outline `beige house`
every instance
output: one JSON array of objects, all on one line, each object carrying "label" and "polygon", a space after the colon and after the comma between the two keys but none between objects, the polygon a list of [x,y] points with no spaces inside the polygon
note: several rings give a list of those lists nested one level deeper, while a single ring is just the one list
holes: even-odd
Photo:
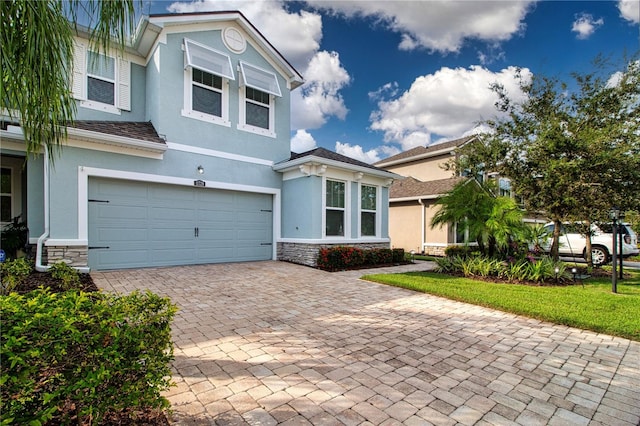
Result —
[{"label": "beige house", "polygon": [[465,178],[458,176],[451,170],[447,170],[445,166],[456,154],[456,149],[471,141],[475,137],[471,136],[426,147],[417,147],[388,158],[375,164],[378,167],[406,177],[395,181],[390,188],[389,211],[389,233],[392,247],[432,255],[443,255],[446,246],[465,243],[465,236],[462,232],[457,232],[455,224],[432,228],[429,224],[439,208],[434,204],[440,197],[451,190],[459,182]]}]

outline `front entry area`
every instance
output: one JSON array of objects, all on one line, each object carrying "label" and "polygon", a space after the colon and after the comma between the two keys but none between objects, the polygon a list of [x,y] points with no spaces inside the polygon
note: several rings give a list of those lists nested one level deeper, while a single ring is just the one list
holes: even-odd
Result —
[{"label": "front entry area", "polygon": [[89,267],[95,270],[101,270],[245,261],[270,260],[273,256],[273,195],[254,193],[101,178],[89,178],[88,217]]}]

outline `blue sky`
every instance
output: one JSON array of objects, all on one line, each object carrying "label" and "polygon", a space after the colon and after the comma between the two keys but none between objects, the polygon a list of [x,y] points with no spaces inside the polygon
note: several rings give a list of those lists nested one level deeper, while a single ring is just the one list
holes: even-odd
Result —
[{"label": "blue sky", "polygon": [[476,0],[456,1],[369,1],[365,0],[263,1],[224,0],[166,1],[145,1],[145,12],[157,13],[223,10],[240,10],[303,75],[307,83],[292,93],[292,150],[299,153],[319,146],[370,163],[419,145],[427,145],[472,134],[479,121],[495,117],[495,95],[488,88],[492,82],[501,82],[516,99],[521,99],[513,76],[518,67],[525,73],[553,76],[570,83],[570,72],[590,72],[595,55],[606,54],[614,64],[621,66],[623,55],[631,56],[640,50],[640,0],[574,1]]}]

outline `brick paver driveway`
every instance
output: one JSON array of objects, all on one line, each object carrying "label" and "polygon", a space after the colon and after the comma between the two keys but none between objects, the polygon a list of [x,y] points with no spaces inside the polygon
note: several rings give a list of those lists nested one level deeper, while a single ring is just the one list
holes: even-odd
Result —
[{"label": "brick paver driveway", "polygon": [[[640,418],[640,343],[560,326],[453,301],[359,280],[362,271],[330,273],[278,261],[91,273],[97,285],[108,291],[129,292],[135,289],[148,289],[171,298],[180,308],[173,325],[175,347],[174,378],[177,384],[167,395],[172,404],[174,424],[325,425],[432,425],[548,425],[638,425]],[[427,264],[391,268],[395,273],[408,269],[426,269]]]}]

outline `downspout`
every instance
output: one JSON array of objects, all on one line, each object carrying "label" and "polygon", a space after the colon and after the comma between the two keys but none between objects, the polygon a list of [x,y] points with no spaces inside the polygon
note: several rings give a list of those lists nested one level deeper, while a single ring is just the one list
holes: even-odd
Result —
[{"label": "downspout", "polygon": [[39,272],[48,272],[49,266],[42,265],[42,258],[43,244],[49,235],[49,153],[47,148],[45,146],[44,153],[44,204],[43,208],[44,212],[44,231],[37,241],[36,250],[35,269]]},{"label": "downspout", "polygon": [[418,199],[418,202],[421,206],[421,243],[420,252],[424,254],[424,249],[426,241],[425,240],[425,206],[422,200],[423,199]]},{"label": "downspout", "polygon": [[[47,265],[42,265],[42,259],[43,245],[45,241],[49,236],[49,213],[50,209],[49,200],[49,180],[49,152],[45,147],[44,152],[44,209],[44,233],[37,239],[35,266],[36,271],[41,272],[47,272],[51,267]],[[87,273],[91,270],[87,267],[73,267],[80,273]]]}]

